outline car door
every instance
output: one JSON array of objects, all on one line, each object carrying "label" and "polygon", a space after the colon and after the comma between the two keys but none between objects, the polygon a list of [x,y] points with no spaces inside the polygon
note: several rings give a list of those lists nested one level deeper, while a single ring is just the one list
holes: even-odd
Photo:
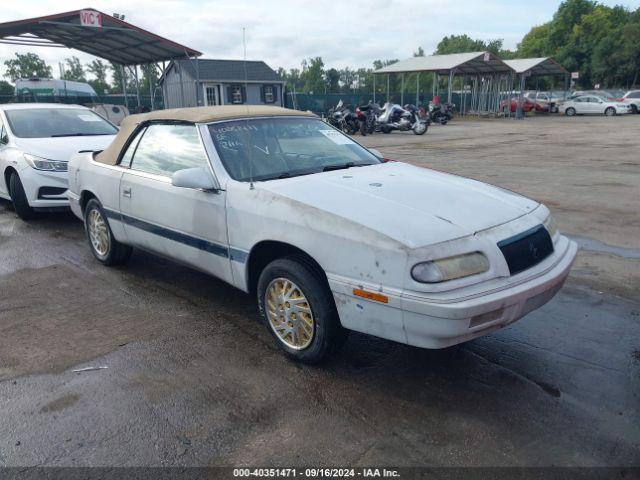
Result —
[{"label": "car door", "polygon": [[588,113],[593,114],[602,113],[604,112],[604,108],[602,100],[597,97],[588,97]]},{"label": "car door", "polygon": [[143,131],[131,157],[129,167],[123,175],[120,184],[120,209],[127,238],[130,244],[176,260],[214,275],[230,283],[231,277],[225,209],[225,192],[221,190],[213,192],[172,186],[171,175],[178,170],[200,167],[213,175],[208,158],[195,125],[178,123],[152,123]]}]

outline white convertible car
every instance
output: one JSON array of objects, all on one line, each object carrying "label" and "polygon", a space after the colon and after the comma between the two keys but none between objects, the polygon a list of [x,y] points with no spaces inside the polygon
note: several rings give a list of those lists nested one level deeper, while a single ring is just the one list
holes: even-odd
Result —
[{"label": "white convertible car", "polygon": [[243,290],[256,294],[261,315],[282,350],[298,360],[315,363],[340,344],[349,329],[420,347],[440,348],[466,341],[508,325],[551,299],[564,283],[576,254],[576,244],[558,232],[547,207],[514,193],[454,175],[385,160],[321,121],[313,114],[273,107],[227,106],[158,111],[126,118],[114,143],[101,153],[80,153],[71,159],[69,170],[71,208],[84,221],[89,245],[95,257],[108,266],[126,261],[134,247],[159,254],[211,274]]}]

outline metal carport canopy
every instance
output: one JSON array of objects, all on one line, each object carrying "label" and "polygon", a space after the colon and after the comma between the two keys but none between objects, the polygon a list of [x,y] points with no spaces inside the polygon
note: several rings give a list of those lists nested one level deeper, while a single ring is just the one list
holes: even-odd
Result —
[{"label": "metal carport canopy", "polygon": [[503,61],[508,65],[517,73],[520,74],[528,72],[531,76],[550,75],[565,75],[570,73],[551,57],[542,57],[540,58],[515,59]]},{"label": "metal carport canopy", "polygon": [[443,55],[437,55],[418,57],[414,57],[401,61],[395,63],[374,71],[375,74],[396,73],[425,72],[434,72],[445,75],[453,71],[457,74],[481,74],[504,73],[512,73],[513,69],[498,57],[490,52],[473,52],[469,53],[462,53]]},{"label": "metal carport canopy", "polygon": [[[176,58],[195,57],[203,55],[198,51],[162,37],[124,21],[91,8],[15,21],[0,24],[0,43],[41,47],[64,47],[76,49],[121,65],[137,65],[160,62]],[[91,25],[81,24],[81,15],[84,11],[100,15],[100,20]]]}]

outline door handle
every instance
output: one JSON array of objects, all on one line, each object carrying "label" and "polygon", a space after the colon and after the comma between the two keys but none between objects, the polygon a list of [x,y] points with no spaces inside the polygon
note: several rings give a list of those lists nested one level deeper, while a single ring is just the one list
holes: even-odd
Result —
[{"label": "door handle", "polygon": [[131,189],[130,187],[126,187],[122,189],[122,196],[126,197],[131,198]]}]

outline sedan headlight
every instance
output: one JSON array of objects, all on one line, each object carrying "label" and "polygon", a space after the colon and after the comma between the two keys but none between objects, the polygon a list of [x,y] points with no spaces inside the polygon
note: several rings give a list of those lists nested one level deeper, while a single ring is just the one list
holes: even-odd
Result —
[{"label": "sedan headlight", "polygon": [[549,234],[552,239],[553,239],[558,231],[557,225],[552,215],[549,215],[545,221],[544,221],[543,225]]},{"label": "sedan headlight", "polygon": [[431,261],[419,263],[413,266],[411,273],[412,278],[417,281],[423,283],[438,283],[446,281],[469,276],[485,272],[489,269],[489,262],[486,256],[480,252],[474,252]]},{"label": "sedan headlight", "polygon": [[25,153],[23,156],[29,165],[33,168],[39,170],[59,172],[66,172],[68,169],[68,162],[65,161],[51,160]]}]

